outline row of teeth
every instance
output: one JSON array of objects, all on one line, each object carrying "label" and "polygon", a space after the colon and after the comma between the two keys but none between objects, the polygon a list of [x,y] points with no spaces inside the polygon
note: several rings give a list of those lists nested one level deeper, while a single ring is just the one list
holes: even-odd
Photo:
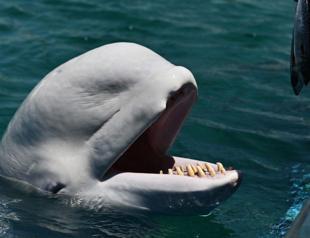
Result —
[{"label": "row of teeth", "polygon": [[[222,163],[218,162],[215,164],[217,165],[217,169],[215,170],[210,164],[206,163],[202,164],[194,165],[189,164],[185,166],[176,166],[171,169],[168,169],[168,174],[173,175],[187,176],[194,177],[198,176],[199,177],[204,177],[208,175],[212,177],[214,177],[215,176],[217,172],[222,174],[226,174],[226,171]],[[159,174],[163,174],[165,173],[161,170],[160,170]]]}]

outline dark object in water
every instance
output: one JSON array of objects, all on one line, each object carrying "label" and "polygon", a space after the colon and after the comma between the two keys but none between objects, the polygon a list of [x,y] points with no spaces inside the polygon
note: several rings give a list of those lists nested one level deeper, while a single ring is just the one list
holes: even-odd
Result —
[{"label": "dark object in water", "polygon": [[302,210],[297,218],[293,224],[292,228],[291,228],[286,237],[287,238],[305,238],[309,237],[310,233],[310,200],[308,200],[305,204]]},{"label": "dark object in water", "polygon": [[294,91],[297,96],[305,84],[306,86],[310,80],[310,4],[310,0],[294,0],[298,2],[297,3],[295,17],[293,35],[291,49],[291,61],[290,65],[291,77],[291,83]]}]

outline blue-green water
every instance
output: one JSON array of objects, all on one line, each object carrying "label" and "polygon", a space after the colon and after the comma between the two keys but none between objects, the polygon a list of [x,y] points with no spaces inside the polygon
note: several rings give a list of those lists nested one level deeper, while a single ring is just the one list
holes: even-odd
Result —
[{"label": "blue-green water", "polygon": [[185,217],[181,216],[137,215],[124,214],[119,211],[94,211],[82,209],[58,198],[48,198],[19,189],[5,181],[0,181],[0,237],[196,237],[282,237],[298,210],[302,201],[309,196],[310,105],[310,88],[304,90],[301,96],[295,97],[290,87],[289,76],[289,61],[290,43],[294,10],[294,0],[247,0],[137,1],[53,0],[37,1],[13,0],[0,2],[0,133],[3,133],[10,119],[22,101],[42,77],[58,65],[86,51],[104,44],[119,41],[133,41],[151,48],[174,63],[188,67],[195,75],[199,88],[199,99],[172,149],[171,153],[211,161],[221,161],[226,165],[231,165],[243,171],[245,175],[242,186],[233,196],[207,217],[197,216]]}]

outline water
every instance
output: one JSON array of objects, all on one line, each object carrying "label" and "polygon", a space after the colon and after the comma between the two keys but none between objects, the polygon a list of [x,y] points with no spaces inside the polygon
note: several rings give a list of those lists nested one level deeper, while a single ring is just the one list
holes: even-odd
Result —
[{"label": "water", "polygon": [[309,177],[310,169],[308,152],[310,147],[310,88],[306,88],[299,97],[294,97],[289,80],[289,61],[290,43],[295,1],[271,0],[142,1],[49,0],[41,1],[12,0],[0,1],[0,133],[3,133],[10,119],[22,101],[42,77],[58,65],[86,51],[104,44],[119,41],[133,41],[151,48],[174,63],[188,67],[195,75],[199,88],[199,99],[172,149],[172,153],[199,159],[218,161],[242,170],[245,174],[243,184],[235,194],[209,216],[171,216],[126,214],[114,210],[98,211],[79,208],[69,198],[47,197],[19,188],[7,181],[0,181],[0,236],[7,237],[196,237],[282,237],[296,215],[303,200],[309,196]]}]

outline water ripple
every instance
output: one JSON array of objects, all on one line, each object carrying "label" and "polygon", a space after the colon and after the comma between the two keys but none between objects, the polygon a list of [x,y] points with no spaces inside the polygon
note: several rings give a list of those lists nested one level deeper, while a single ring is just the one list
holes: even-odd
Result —
[{"label": "water ripple", "polygon": [[230,163],[245,173],[244,182],[237,193],[209,217],[191,217],[143,216],[122,214],[118,211],[111,211],[80,208],[78,200],[47,198],[24,191],[16,191],[14,186],[0,180],[0,236],[11,237],[215,237],[257,237],[264,231],[270,233],[270,224],[276,224],[290,206],[286,201],[290,190],[285,170],[294,163],[308,161],[310,97],[308,89],[298,99],[294,96],[289,83],[289,60],[294,1],[262,0],[156,1],[130,0],[114,1],[80,0],[49,0],[37,1],[13,0],[0,2],[0,113],[0,131],[4,131],[10,119],[22,101],[39,80],[56,66],[86,51],[101,45],[117,41],[132,41],[148,46],[174,63],[188,67],[196,77],[199,88],[199,100],[172,149],[180,155]]}]

